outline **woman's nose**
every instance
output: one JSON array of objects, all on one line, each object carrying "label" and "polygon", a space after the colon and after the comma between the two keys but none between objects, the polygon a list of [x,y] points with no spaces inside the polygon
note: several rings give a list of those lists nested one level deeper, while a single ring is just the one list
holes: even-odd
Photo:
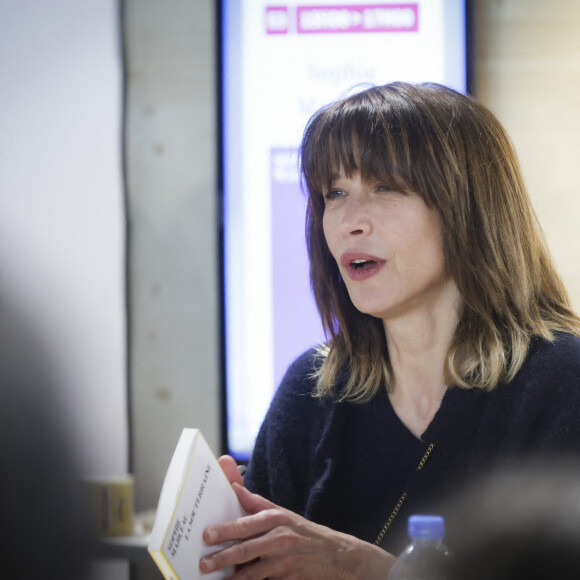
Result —
[{"label": "woman's nose", "polygon": [[355,235],[364,235],[369,233],[372,229],[371,213],[369,204],[365,201],[360,199],[354,199],[350,198],[344,206],[341,218],[341,229],[343,234],[348,236]]}]

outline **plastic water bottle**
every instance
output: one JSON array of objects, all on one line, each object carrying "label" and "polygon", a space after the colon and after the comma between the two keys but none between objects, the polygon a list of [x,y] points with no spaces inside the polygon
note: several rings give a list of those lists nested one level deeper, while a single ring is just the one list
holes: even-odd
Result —
[{"label": "plastic water bottle", "polygon": [[411,542],[401,554],[392,568],[388,576],[388,580],[446,580],[446,565],[449,558],[449,552],[443,542],[445,531],[444,517],[428,515],[414,515],[409,517],[408,524],[408,532]]}]

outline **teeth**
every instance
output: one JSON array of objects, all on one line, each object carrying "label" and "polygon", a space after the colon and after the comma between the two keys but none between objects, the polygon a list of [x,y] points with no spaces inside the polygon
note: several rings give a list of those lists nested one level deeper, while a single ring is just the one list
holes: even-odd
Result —
[{"label": "teeth", "polygon": [[369,261],[370,260],[362,259],[356,259],[351,262],[351,266],[356,269],[362,269]]}]

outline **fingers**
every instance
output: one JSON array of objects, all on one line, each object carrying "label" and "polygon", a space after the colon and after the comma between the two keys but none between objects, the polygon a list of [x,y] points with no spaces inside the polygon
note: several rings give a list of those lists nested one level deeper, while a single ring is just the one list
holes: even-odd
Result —
[{"label": "fingers", "polygon": [[208,527],[204,530],[203,537],[204,541],[210,545],[215,545],[227,542],[243,540],[264,534],[275,527],[291,523],[288,513],[281,509],[271,509],[262,511],[256,514],[242,517],[232,521]]},{"label": "fingers", "polygon": [[[260,496],[252,493],[241,485],[234,482],[232,486],[244,510],[251,515],[231,521],[217,524],[204,529],[203,538],[208,545],[214,545],[226,542],[246,539],[266,532],[283,520],[287,519],[286,511]],[[265,513],[270,509],[272,513]]]},{"label": "fingers", "polygon": [[218,462],[223,471],[230,483],[236,483],[242,486],[243,482],[242,475],[238,469],[237,464],[234,458],[228,455],[224,455],[219,458]]},{"label": "fingers", "polygon": [[268,500],[251,492],[235,481],[232,486],[243,508],[249,515],[227,522],[208,527],[204,530],[203,538],[207,545],[218,545],[234,542],[234,544],[213,553],[203,558],[200,562],[200,570],[205,573],[231,566],[252,562],[252,569],[257,558],[266,556],[272,552],[288,549],[296,540],[296,535],[291,532],[295,519],[300,517],[291,512],[274,504]]},{"label": "fingers", "polygon": [[269,509],[277,508],[278,506],[265,498],[251,492],[246,488],[234,482],[233,488],[244,510],[250,514],[254,514]]},{"label": "fingers", "polygon": [[214,553],[201,559],[200,562],[200,570],[204,573],[209,573],[215,570],[221,569],[246,563],[259,558],[260,548],[260,542],[253,540],[248,540],[233,545],[223,550]]},{"label": "fingers", "polygon": [[[256,562],[262,561],[262,566],[267,560],[270,570],[272,565],[271,555],[276,554],[275,561],[279,561],[291,554],[293,549],[301,539],[287,524],[289,519],[287,515],[276,511],[267,511],[257,515],[239,519],[236,523],[238,527],[238,533],[248,538],[238,542],[203,558],[200,562],[200,569],[205,573],[231,566],[247,564],[251,563],[254,572]],[[258,578],[264,578],[269,575],[265,575]]]}]

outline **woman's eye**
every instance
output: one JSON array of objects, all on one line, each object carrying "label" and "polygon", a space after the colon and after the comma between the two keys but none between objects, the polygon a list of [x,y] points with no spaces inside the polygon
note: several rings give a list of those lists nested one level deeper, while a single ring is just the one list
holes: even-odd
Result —
[{"label": "woman's eye", "polygon": [[332,189],[324,193],[324,198],[325,202],[328,202],[343,196],[347,194],[343,190],[337,189]]},{"label": "woman's eye", "polygon": [[376,186],[376,191],[382,193],[391,192],[394,190],[389,186],[384,184],[380,184]]}]

